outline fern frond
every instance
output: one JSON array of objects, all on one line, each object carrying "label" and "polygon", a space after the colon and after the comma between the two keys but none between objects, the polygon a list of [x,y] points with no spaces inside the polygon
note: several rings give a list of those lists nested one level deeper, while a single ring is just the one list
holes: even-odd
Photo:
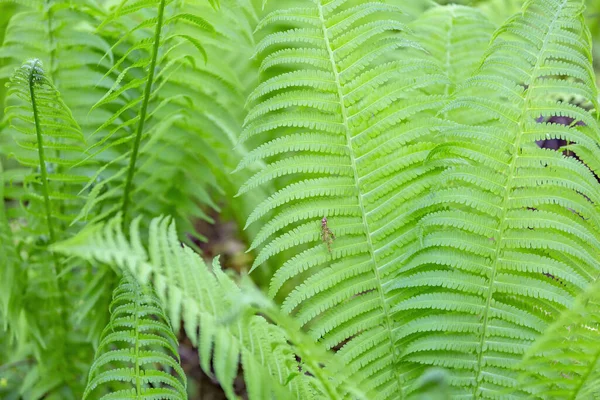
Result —
[{"label": "fern frond", "polygon": [[139,219],[132,221],[128,242],[117,218],[104,226],[100,225],[90,227],[75,237],[52,247],[58,252],[111,264],[133,274],[143,284],[152,282],[177,332],[181,320],[188,336],[199,352],[201,366],[208,375],[214,374],[229,398],[236,398],[232,383],[238,372],[238,363],[241,363],[250,399],[285,398],[344,398],[351,395],[361,397],[359,390],[348,380],[340,384],[351,375],[331,359],[331,355],[299,331],[294,321],[280,314],[275,306],[254,289],[239,286],[221,269],[216,259],[211,272],[197,254],[179,242],[174,224],[167,218],[157,218],[150,223],[149,251],[142,246]]},{"label": "fern frond", "polygon": [[599,282],[595,282],[579,295],[572,306],[563,312],[558,319],[549,326],[542,336],[537,339],[524,356],[522,365],[523,371],[520,382],[524,390],[539,398],[547,399],[554,398],[568,398],[577,399],[596,398],[600,392],[600,344],[600,286]]},{"label": "fern frond", "polygon": [[142,286],[132,277],[126,274],[114,291],[111,306],[111,318],[103,333],[94,361],[91,366],[88,383],[82,399],[90,398],[91,394],[104,394],[99,398],[104,400],[113,399],[187,399],[185,374],[180,365],[177,349],[177,339],[173,333],[160,301],[149,287]]},{"label": "fern frond", "polygon": [[[112,85],[93,108],[111,114],[96,130],[96,141],[89,150],[90,158],[102,165],[86,188],[90,193],[89,200],[78,217],[83,218],[95,214],[93,220],[102,220],[120,212],[127,218],[135,212],[153,216],[168,213],[176,216],[186,231],[193,232],[190,218],[210,219],[201,206],[217,207],[212,196],[221,189],[211,171],[222,169],[220,162],[206,141],[206,129],[211,133],[220,128],[214,127],[226,113],[216,104],[198,98],[197,88],[204,83],[208,85],[212,84],[201,69],[207,51],[200,38],[204,34],[214,34],[214,27],[199,15],[193,7],[166,0],[155,2],[122,2],[114,8],[99,28],[103,35],[112,38],[113,44],[109,54],[116,54],[116,60],[104,77]],[[202,117],[217,113],[222,114],[212,119]]]},{"label": "fern frond", "polygon": [[[19,251],[9,264],[2,265],[2,273],[11,287],[9,291],[9,320],[11,332],[19,335],[19,344],[27,344],[30,348],[28,356],[33,360],[19,390],[25,398],[34,399],[60,394],[62,398],[73,399],[80,396],[80,388],[75,377],[80,365],[67,374],[58,366],[66,360],[72,361],[85,356],[92,348],[83,342],[74,343],[65,337],[72,327],[68,312],[75,299],[74,293],[80,281],[74,280],[66,284],[64,273],[73,267],[68,261],[48,252],[48,245],[67,236],[75,227],[70,225],[83,201],[78,194],[81,185],[88,177],[72,167],[80,160],[84,147],[83,134],[53,83],[46,75],[39,60],[33,59],[16,70],[9,85],[6,114],[10,127],[5,133],[12,133],[13,145],[7,149],[22,166],[22,179],[13,181],[1,200],[14,199],[21,203],[21,208],[10,207],[9,214],[12,224],[9,240]],[[10,258],[10,245],[6,244],[7,254]]]},{"label": "fern frond", "polygon": [[[33,189],[21,200],[29,202],[26,209],[34,217],[27,228],[40,234],[45,234],[48,242],[54,242],[65,226],[73,220],[73,207],[77,207],[80,200],[77,195],[77,186],[88,179],[83,175],[75,175],[70,170],[80,158],[84,148],[84,138],[78,125],[50,79],[46,76],[40,61],[35,59],[25,63],[21,68],[17,69],[11,79],[8,92],[9,104],[6,108],[6,118],[14,132],[13,137],[16,146],[13,155],[20,164],[31,169],[31,173],[25,177],[24,184]],[[43,220],[44,227],[32,225]],[[35,218],[39,215],[44,218]]]},{"label": "fern frond", "polygon": [[[495,398],[516,390],[518,378],[518,362],[531,344],[562,311],[572,305],[576,296],[598,276],[600,235],[598,207],[600,188],[596,178],[599,153],[598,141],[600,132],[593,111],[557,100],[555,94],[569,90],[582,95],[596,108],[597,97],[591,60],[589,34],[581,18],[582,2],[565,0],[541,1],[526,2],[522,12],[509,19],[493,36],[492,42],[474,75],[459,86],[455,100],[442,110],[453,122],[440,130],[441,144],[429,153],[428,164],[446,166],[436,190],[425,196],[419,207],[430,211],[419,223],[420,246],[406,255],[406,263],[389,290],[399,301],[393,312],[399,318],[398,341],[403,350],[401,359],[416,369],[443,365],[451,371],[449,382],[453,395],[480,398]],[[536,140],[563,138],[568,144],[558,151],[538,148]],[[569,125],[559,125],[550,121],[556,116],[569,116],[574,121]]]},{"label": "fern frond", "polygon": [[[393,333],[395,324],[386,292],[401,255],[417,241],[411,223],[420,217],[415,204],[430,186],[437,169],[421,165],[433,147],[434,116],[446,102],[447,96],[430,94],[449,82],[438,66],[407,33],[402,14],[397,7],[381,2],[333,1],[314,1],[296,9],[281,5],[258,25],[268,32],[257,44],[257,57],[262,60],[261,73],[265,77],[248,99],[252,106],[246,120],[241,142],[259,143],[240,164],[239,169],[259,159],[267,165],[240,188],[239,195],[268,183],[276,183],[281,189],[257,206],[248,219],[247,225],[264,221],[251,246],[260,250],[252,269],[278,256],[283,264],[272,278],[270,296],[285,295],[284,310],[297,318],[314,338],[329,347],[344,346],[337,354],[339,361],[365,374],[368,389],[382,399],[401,395],[405,381],[395,363],[399,356]],[[369,350],[380,356],[364,360],[363,355],[370,337],[378,337]],[[324,239],[323,222],[336,238]],[[281,22],[288,29],[278,32]]]}]

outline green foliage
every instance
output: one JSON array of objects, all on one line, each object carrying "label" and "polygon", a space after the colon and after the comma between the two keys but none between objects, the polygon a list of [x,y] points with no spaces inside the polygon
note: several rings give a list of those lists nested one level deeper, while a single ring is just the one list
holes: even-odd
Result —
[{"label": "green foliage", "polygon": [[[182,399],[186,398],[185,382],[185,374],[179,363],[179,357],[177,351],[177,340],[162,309],[161,302],[149,288],[141,286],[131,277],[126,274],[124,278],[115,289],[111,306],[111,318],[102,335],[90,373],[87,387],[82,398],[91,398],[91,393],[98,393],[99,387],[111,390],[100,399]],[[172,370],[175,376],[166,371],[157,369],[157,365]]]},{"label": "green foliage", "polygon": [[[22,355],[32,367],[27,372],[19,391],[27,399],[37,399],[51,393],[50,398],[76,398],[81,385],[76,378],[86,367],[79,364],[65,372],[64,359],[74,363],[81,357],[85,358],[92,348],[78,341],[80,330],[72,325],[67,311],[76,300],[76,293],[79,283],[75,280],[66,286],[62,278],[64,272],[72,267],[69,262],[49,252],[48,246],[58,240],[63,239],[77,228],[70,226],[82,203],[77,193],[80,185],[88,178],[79,174],[72,168],[83,152],[83,136],[79,127],[55,86],[46,74],[39,60],[34,59],[25,63],[14,72],[9,85],[5,117],[15,146],[10,148],[10,155],[18,161],[21,167],[11,178],[11,185],[7,187],[4,197],[17,199],[22,207],[2,209],[3,255],[2,261],[3,291],[4,323],[19,346],[28,345]],[[53,326],[51,331],[43,333],[44,326]],[[22,359],[14,362],[26,362]]]},{"label": "green foliage", "polygon": [[[88,177],[72,174],[72,168],[84,150],[84,138],[78,125],[56,89],[44,72],[41,62],[35,58],[17,69],[10,82],[8,94],[8,104],[5,110],[5,116],[14,133],[13,140],[16,146],[12,155],[24,167],[29,168],[30,172],[24,176],[24,186],[32,188],[20,199],[28,203],[26,209],[32,216],[31,221],[26,228],[38,234],[46,235],[45,241],[54,242],[65,226],[73,220],[72,209],[78,205],[77,187]],[[43,226],[38,226],[33,222],[44,221]]]},{"label": "green foliage", "polygon": [[[347,390],[353,390],[355,395],[360,393],[349,383],[340,386],[340,375],[334,373],[339,366],[327,365],[329,355],[301,334],[294,322],[281,316],[275,306],[252,287],[238,287],[235,281],[222,271],[216,258],[211,272],[200,257],[189,248],[179,243],[175,226],[168,218],[158,218],[151,221],[148,252],[140,241],[139,219],[132,221],[129,242],[121,229],[122,221],[118,218],[104,225],[91,226],[75,237],[54,246],[57,252],[111,264],[136,277],[141,284],[152,283],[162,303],[152,302],[154,310],[159,310],[159,303],[164,305],[177,333],[181,320],[188,337],[198,349],[202,367],[207,374],[215,374],[229,398],[235,398],[233,383],[240,361],[247,383],[250,397],[255,399],[278,398],[345,398]],[[109,361],[114,358],[111,352],[102,354],[112,334],[101,342],[98,359]],[[127,323],[112,319],[105,332],[119,326],[130,326],[131,322]],[[125,375],[115,375],[111,380],[131,380]],[[101,374],[89,382],[93,390],[94,381],[104,381]],[[97,361],[92,367],[91,376],[95,375]],[[116,293],[126,293],[124,288],[118,287]],[[280,324],[271,324],[264,316]],[[135,334],[131,329],[128,337]],[[170,361],[161,365],[172,365]],[[257,311],[265,316],[256,315]],[[115,294],[115,303],[119,300]]]},{"label": "green foliage", "polygon": [[[408,258],[407,266],[395,285],[397,289],[411,288],[415,291],[398,303],[395,309],[405,315],[400,320],[404,350],[402,359],[420,364],[441,365],[457,372],[449,382],[465,395],[467,387],[475,397],[516,387],[516,366],[529,345],[562,310],[572,304],[574,297],[598,277],[598,183],[595,176],[598,157],[598,128],[594,114],[581,106],[556,101],[553,96],[567,90],[587,98],[596,110],[596,93],[587,31],[580,18],[582,6],[576,2],[529,2],[523,13],[511,18],[496,34],[477,72],[463,84],[455,100],[442,110],[458,123],[442,131],[444,142],[428,155],[431,161],[452,165],[441,174],[438,189],[424,199],[423,205],[439,210],[424,217],[419,223],[422,247]],[[537,147],[536,140],[561,139],[567,142],[564,153]],[[554,117],[568,117],[573,122],[567,126],[551,122]],[[415,317],[409,313],[426,308],[431,308],[430,315]],[[521,28],[530,20],[536,22],[536,28],[525,31]],[[427,322],[434,320],[436,325],[425,327]]]},{"label": "green foliage", "polygon": [[[0,1],[0,81],[8,80],[0,137],[0,321],[0,397],[10,399],[195,398],[180,345],[195,347],[202,371],[220,385],[227,399],[438,399],[595,398],[600,396],[598,339],[600,255],[600,131],[594,62],[595,2],[579,0],[370,1],[350,0],[82,0]],[[209,257],[224,252],[207,267],[202,253]]]},{"label": "green foliage", "polygon": [[[127,220],[132,200],[142,210],[149,208],[153,214],[162,211],[173,212],[179,205],[187,215],[203,214],[195,204],[200,201],[215,206],[203,190],[203,178],[216,186],[211,174],[198,174],[193,182],[199,188],[194,192],[173,193],[180,202],[173,204],[168,196],[152,196],[148,206],[143,199],[155,190],[166,195],[170,190],[169,180],[177,179],[183,187],[186,182],[173,176],[176,162],[181,160],[182,154],[172,154],[173,143],[191,141],[189,135],[195,132],[188,115],[194,112],[192,100],[187,96],[161,89],[171,81],[178,70],[187,63],[194,66],[197,60],[184,52],[174,53],[177,48],[188,42],[206,59],[206,52],[201,43],[190,34],[182,33],[173,25],[188,24],[200,31],[214,31],[213,27],[205,20],[197,15],[180,11],[177,2],[170,0],[141,2],[131,6],[124,0],[108,15],[99,28],[115,41],[109,52],[118,54],[113,66],[106,72],[105,77],[114,76],[111,88],[91,109],[116,107],[111,116],[96,129],[96,133],[109,129],[89,150],[98,158],[105,163],[96,173],[90,183],[94,185],[80,217],[87,217],[92,208],[99,207],[94,220],[99,220],[121,212]],[[137,164],[143,150],[142,140],[150,136],[154,138],[148,145],[143,168],[161,172],[143,177],[137,172],[141,169]],[[183,159],[198,157],[199,148],[190,147],[190,154],[183,154]],[[134,187],[136,175],[143,179]],[[117,147],[124,150],[114,153]],[[169,110],[169,104],[176,106]],[[178,150],[186,148],[179,145]],[[157,158],[159,152],[164,155]],[[168,50],[162,49],[168,45]]]},{"label": "green foliage", "polygon": [[552,323],[540,338],[527,350],[522,365],[524,370],[521,379],[526,390],[537,396],[556,398],[570,398],[577,399],[596,398],[600,392],[598,362],[600,358],[600,348],[598,344],[600,321],[600,292],[599,284],[595,282],[579,295],[570,309],[564,311],[556,321]]}]

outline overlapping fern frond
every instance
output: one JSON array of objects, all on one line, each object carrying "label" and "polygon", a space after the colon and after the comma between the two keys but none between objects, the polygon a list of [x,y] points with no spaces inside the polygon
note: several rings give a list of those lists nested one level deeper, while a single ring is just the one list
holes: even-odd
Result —
[{"label": "overlapping fern frond", "polygon": [[[9,20],[4,39],[0,49],[2,64],[0,71],[0,80],[9,74],[25,60],[32,58],[40,59],[45,68],[45,73],[61,93],[62,100],[70,109],[74,119],[81,128],[82,134],[87,137],[108,115],[102,109],[90,112],[90,108],[107,90],[106,81],[100,82],[102,76],[110,67],[113,60],[111,56],[102,59],[103,54],[110,50],[110,46],[94,32],[98,19],[102,18],[104,12],[95,0],[52,0],[30,2],[19,8]],[[102,294],[90,277],[105,276],[107,271],[92,271],[80,265],[65,265],[64,270],[75,269],[77,278],[70,285],[74,292],[85,293],[84,302],[76,312],[78,324],[84,319],[102,326],[106,323],[108,305],[112,288]],[[70,196],[69,205],[68,217],[63,219],[65,229],[80,211],[86,192],[79,193],[94,172],[86,165],[81,165],[73,169],[65,165],[62,170],[78,181],[72,181],[65,193]],[[32,186],[24,187],[20,184],[26,171],[12,167],[6,171],[7,190],[5,198],[13,202],[28,202],[28,191]],[[7,154],[21,150],[8,134],[0,136],[0,153]],[[96,327],[92,324],[88,333],[91,337],[97,334]],[[104,279],[100,284],[110,286],[110,280]],[[88,282],[92,285],[83,289],[83,285]],[[71,233],[76,230],[77,226],[70,228]],[[80,153],[76,161],[84,157]],[[12,218],[16,217],[12,208]],[[43,216],[37,215],[41,221]]]},{"label": "overlapping fern frond", "polygon": [[600,280],[588,286],[584,292],[579,295],[573,305],[562,314],[527,351],[522,364],[523,372],[520,383],[524,390],[537,398],[548,399],[568,398],[573,399],[596,399],[600,393]]},{"label": "overlapping fern frond", "polygon": [[121,219],[117,218],[104,225],[91,226],[75,237],[53,247],[58,252],[114,265],[133,275],[143,284],[152,283],[173,324],[174,330],[178,332],[181,320],[188,337],[198,349],[202,368],[209,375],[214,374],[229,398],[236,398],[233,386],[240,361],[250,399],[287,398],[343,398],[350,395],[362,397],[350,380],[340,385],[349,375],[331,360],[331,356],[300,332],[293,321],[279,314],[274,305],[253,289],[242,289],[221,269],[216,259],[211,272],[197,254],[179,242],[175,226],[168,218],[157,218],[150,223],[148,252],[140,241],[139,218],[132,222],[129,242],[124,236]]},{"label": "overlapping fern frond", "polygon": [[99,398],[103,400],[116,399],[187,399],[185,374],[180,365],[176,338],[164,313],[161,302],[149,287],[140,285],[127,271],[119,285],[115,288],[111,305],[111,318],[103,333],[94,361],[91,366],[88,383],[82,399]]},{"label": "overlapping fern frond", "polygon": [[[421,206],[434,210],[419,221],[421,247],[408,258],[393,286],[394,292],[401,300],[392,311],[401,321],[396,336],[402,349],[401,360],[411,368],[442,366],[452,370],[450,382],[455,396],[493,398],[516,388],[518,373],[515,368],[525,351],[563,309],[572,305],[576,295],[598,276],[600,261],[599,186],[597,181],[600,131],[593,110],[555,100],[555,93],[570,92],[582,96],[597,110],[597,95],[591,61],[589,34],[581,18],[582,2],[569,0],[551,1],[532,0],[494,34],[493,41],[476,73],[459,88],[457,99],[441,111],[457,124],[441,130],[443,143],[430,153],[428,162],[446,164],[437,189],[425,197]],[[567,145],[558,151],[538,148],[536,141],[553,138],[566,140]],[[552,117],[567,117],[571,123],[567,125],[552,123]]]}]

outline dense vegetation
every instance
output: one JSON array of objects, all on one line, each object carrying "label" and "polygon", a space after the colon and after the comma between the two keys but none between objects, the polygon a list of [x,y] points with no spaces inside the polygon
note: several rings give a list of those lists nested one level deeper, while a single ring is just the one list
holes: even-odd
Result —
[{"label": "dense vegetation", "polygon": [[460,399],[600,399],[600,130],[593,39],[600,35],[600,2],[577,0],[488,0],[455,2],[424,0],[0,0],[0,96],[4,104],[0,136],[0,396],[4,399],[198,399],[198,386],[181,354],[194,347],[199,365],[229,399]]}]

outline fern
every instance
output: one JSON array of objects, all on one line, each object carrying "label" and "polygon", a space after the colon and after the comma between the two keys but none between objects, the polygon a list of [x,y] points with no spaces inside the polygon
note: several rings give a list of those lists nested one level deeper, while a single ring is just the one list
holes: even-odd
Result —
[{"label": "fern", "polygon": [[[25,205],[27,224],[21,230],[37,237],[37,243],[29,247],[28,263],[33,265],[37,263],[40,270],[50,267],[51,290],[56,291],[58,299],[64,291],[58,278],[64,264],[58,258],[48,259],[47,245],[63,237],[68,225],[73,218],[73,210],[79,203],[74,186],[86,180],[85,176],[74,175],[69,169],[78,159],[83,148],[83,137],[77,124],[52,83],[45,75],[40,61],[33,59],[14,72],[9,88],[9,105],[6,109],[6,117],[13,130],[13,140],[18,146],[13,155],[21,165],[30,169],[24,177],[25,193],[19,198]],[[21,275],[21,268],[13,256],[14,265],[6,265],[11,274]],[[65,312],[63,303],[56,308]]]},{"label": "fern", "polygon": [[[315,340],[320,340],[328,348],[344,345],[336,356],[355,370],[362,370],[369,382],[366,386],[381,398],[392,398],[402,392],[405,381],[394,365],[399,356],[394,337],[395,322],[391,314],[387,291],[403,253],[416,243],[410,222],[418,217],[413,205],[428,187],[434,169],[421,166],[433,144],[429,140],[433,115],[445,102],[445,97],[426,94],[447,83],[434,61],[408,50],[421,47],[402,33],[407,29],[399,20],[402,14],[395,7],[381,3],[363,3],[347,1],[316,1],[299,8],[284,8],[267,15],[259,27],[269,27],[284,21],[299,27],[266,35],[256,46],[266,78],[248,98],[254,105],[248,116],[242,140],[260,138],[264,143],[251,152],[243,163],[263,159],[267,165],[240,188],[240,194],[279,177],[285,177],[281,189],[257,207],[248,220],[249,225],[273,211],[275,216],[266,221],[252,244],[252,249],[264,245],[252,268],[287,249],[295,249],[271,280],[270,295],[276,296],[289,281],[303,280],[284,300],[283,310],[294,315]],[[336,238],[330,252],[321,239],[321,220],[325,216]]]},{"label": "fern", "polygon": [[556,321],[552,323],[540,338],[530,347],[525,355],[522,366],[524,371],[522,375],[520,384],[530,393],[539,398],[563,398],[578,399],[597,398],[600,393],[599,378],[600,371],[598,361],[600,357],[599,334],[600,318],[599,283],[595,282],[579,295],[571,308],[564,311]]},{"label": "fern", "polygon": [[[98,2],[94,0],[0,1],[0,76],[0,81],[12,75],[0,137],[0,321],[6,333],[0,338],[0,397],[36,399],[186,398],[186,377],[179,364],[176,336],[187,336],[198,352],[200,367],[233,399],[305,399],[598,398],[597,296],[600,256],[598,101],[590,31],[585,27],[583,0],[474,1],[244,0],[129,0]],[[224,272],[217,259],[208,267],[196,251],[203,247],[207,256],[222,252],[224,269],[250,269],[258,286],[268,285],[268,300],[245,275]],[[239,254],[247,237],[256,256]],[[237,236],[234,219],[247,227]],[[593,23],[594,9],[588,8],[587,23]],[[245,393],[236,384],[243,376]]]},{"label": "fern", "polygon": [[[139,219],[132,222],[130,234],[131,242],[127,241],[121,228],[122,222],[118,218],[106,224],[93,226],[71,239],[53,246],[54,250],[66,254],[112,264],[135,276],[142,283],[152,282],[173,324],[175,331],[179,331],[179,321],[183,320],[186,333],[198,349],[202,368],[208,374],[212,374],[211,359],[214,367],[214,373],[229,398],[236,398],[232,385],[241,360],[250,399],[283,398],[344,398],[349,392],[360,396],[360,391],[347,381],[345,386],[340,385],[344,370],[330,359],[329,355],[299,332],[294,322],[279,314],[275,306],[253,289],[245,286],[240,289],[232,279],[222,271],[216,259],[211,273],[200,257],[178,241],[175,227],[167,217],[152,220],[149,237],[149,253],[140,242]],[[275,325],[257,312],[280,324]]]},{"label": "fern", "polygon": [[[23,207],[7,209],[10,218],[20,217],[11,233],[16,252],[5,246],[11,263],[2,264],[2,275],[14,279],[8,295],[6,314],[11,332],[17,333],[22,341],[32,343],[28,356],[35,358],[36,362],[29,370],[21,385],[20,391],[27,399],[37,399],[50,393],[67,399],[76,397],[75,369],[66,373],[60,360],[73,360],[85,354],[90,349],[84,345],[67,346],[66,334],[73,329],[69,319],[69,309],[73,294],[65,283],[63,273],[72,266],[65,260],[48,252],[48,245],[69,235],[70,225],[82,201],[77,194],[80,185],[87,180],[86,175],[77,175],[77,170],[72,168],[81,156],[84,146],[83,136],[77,123],[52,82],[45,74],[40,61],[34,58],[15,71],[10,83],[5,117],[10,125],[13,141],[16,145],[12,154],[22,167],[22,188],[8,192],[4,196],[17,198]],[[52,327],[52,334],[42,335],[42,326]],[[46,304],[43,308],[35,307],[38,303]],[[74,281],[70,288],[76,288]]]},{"label": "fern", "polygon": [[[531,343],[562,310],[572,305],[575,296],[598,276],[598,185],[596,178],[598,159],[598,126],[592,112],[577,106],[554,100],[552,94],[564,91],[581,94],[597,107],[588,33],[581,19],[582,3],[577,1],[527,1],[522,13],[514,16],[494,34],[493,41],[476,73],[461,86],[455,100],[441,111],[458,123],[442,130],[444,142],[430,153],[428,161],[447,165],[437,189],[425,197],[421,205],[433,211],[419,221],[422,246],[408,257],[392,287],[400,301],[393,310],[400,322],[397,337],[403,349],[401,359],[408,369],[434,365],[443,366],[452,370],[450,382],[455,396],[493,398],[516,388],[518,371],[515,367]],[[554,151],[537,148],[536,139],[563,138],[570,144],[564,148],[579,159]],[[570,116],[575,122],[567,126],[545,122],[554,116]]]},{"label": "fern", "polygon": [[44,227],[28,226],[45,234],[47,241],[54,242],[62,227],[73,219],[69,214],[69,202],[77,202],[77,196],[69,195],[74,191],[67,189],[87,180],[85,176],[72,175],[67,172],[78,160],[83,150],[84,139],[79,127],[52,83],[46,76],[39,60],[34,59],[26,63],[16,71],[11,80],[8,96],[15,101],[6,108],[6,117],[14,130],[14,142],[19,146],[14,155],[21,165],[32,168],[39,168],[38,172],[25,176],[25,184],[38,188],[38,194],[25,198],[29,202],[27,209],[30,213],[44,215]]},{"label": "fern", "polygon": [[[70,1],[53,0],[42,2],[31,2],[17,11],[10,19],[0,53],[3,59],[0,71],[0,79],[10,73],[26,59],[35,58],[40,59],[44,66],[46,75],[61,92],[61,99],[72,112],[72,117],[81,128],[82,134],[87,137],[99,120],[107,118],[101,109],[90,113],[90,108],[102,95],[105,90],[99,80],[110,67],[112,58],[102,59],[102,55],[111,48],[104,40],[94,33],[97,20],[102,17],[104,12],[94,0],[84,0]],[[93,341],[99,333],[96,329],[106,324],[107,310],[113,283],[108,278],[106,270],[95,270],[85,265],[71,265],[67,263],[61,270],[73,271],[76,278],[71,280],[70,285],[74,293],[84,294],[81,306],[74,315],[76,325],[81,325],[82,320],[94,321],[98,326],[91,324],[87,336]],[[82,225],[67,228],[78,213],[86,193],[80,191],[93,172],[91,164],[83,163],[74,168],[74,164],[80,161],[82,154],[74,155],[69,165],[61,167],[64,173],[70,176],[71,181],[68,187],[62,187],[71,199],[59,201],[67,213],[62,224],[66,231],[74,231]],[[8,169],[6,181],[11,183],[6,192],[6,198],[24,202],[28,201],[30,185],[24,188],[18,182],[22,180],[23,171]],[[20,152],[18,145],[13,140],[4,140],[0,138],[2,153]],[[101,281],[101,288],[90,278],[100,276],[106,278]],[[39,213],[35,218],[42,219]],[[30,221],[26,225],[34,226]],[[24,262],[20,269],[25,269]]]},{"label": "fern", "polygon": [[104,11],[92,0],[54,0],[43,2],[33,2],[22,8],[10,19],[5,37],[0,50],[0,58],[4,58],[0,72],[0,79],[7,78],[26,60],[34,58],[40,59],[45,66],[47,75],[61,92],[66,103],[86,134],[97,121],[106,118],[102,113],[95,112],[88,115],[90,108],[102,95],[102,87],[95,87],[102,75],[102,70],[106,71],[110,66],[109,59],[101,61],[102,54],[110,49],[109,45],[93,32],[97,19],[102,17]]},{"label": "fern", "polygon": [[[173,194],[160,197],[154,194],[176,189],[172,181],[186,183],[186,178],[177,174],[180,158],[172,149],[183,152],[192,165],[203,168],[205,163],[197,159],[211,150],[202,150],[200,141],[197,147],[186,148],[183,143],[197,141],[196,129],[190,119],[195,110],[191,99],[184,94],[170,92],[166,85],[177,82],[177,74],[180,69],[196,63],[194,56],[189,56],[189,51],[175,52],[188,42],[196,52],[206,56],[204,46],[190,34],[180,32],[178,26],[182,24],[192,26],[196,32],[214,31],[213,27],[201,17],[179,9],[177,2],[171,0],[131,3],[124,1],[116,6],[99,28],[107,37],[116,36],[111,51],[121,55],[105,75],[112,86],[93,108],[111,110],[111,115],[95,130],[103,135],[89,150],[90,156],[102,164],[86,188],[90,189],[90,197],[79,218],[85,217],[98,207],[94,220],[104,219],[120,211],[128,220],[132,200],[137,210],[153,216],[165,212],[184,211],[185,217],[194,216],[209,219],[196,204],[200,202],[217,208],[204,186],[218,187],[210,172],[193,176],[192,186],[181,195]],[[186,218],[179,218],[180,223],[190,225]],[[155,170],[162,171],[164,176],[154,175]],[[153,177],[142,169],[152,170]],[[152,137],[152,141],[143,141],[147,137]],[[152,200],[150,205],[143,199]],[[154,209],[161,204],[162,209]]]},{"label": "fern", "polygon": [[[138,284],[135,279],[127,275],[115,289],[111,306],[111,319],[104,331],[91,368],[88,383],[83,398],[90,398],[91,393],[99,393],[99,388],[107,388],[111,391],[99,398],[106,400],[111,399],[187,399],[185,374],[179,363],[179,357],[177,351],[177,340],[162,309],[161,302],[151,290]],[[174,375],[157,367],[157,365],[174,371]]]}]

